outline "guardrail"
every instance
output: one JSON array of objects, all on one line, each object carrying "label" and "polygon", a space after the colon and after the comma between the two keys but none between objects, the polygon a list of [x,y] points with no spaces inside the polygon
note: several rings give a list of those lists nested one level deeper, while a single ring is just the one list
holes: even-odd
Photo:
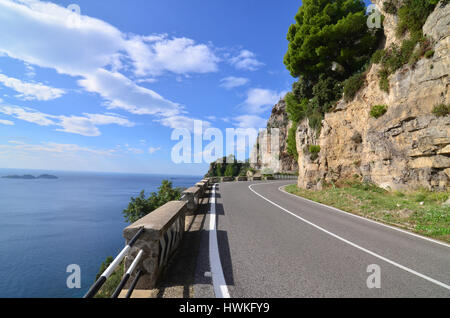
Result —
[{"label": "guardrail", "polygon": [[[95,296],[107,280],[121,263],[138,239],[144,233],[145,229],[141,227],[134,234],[125,247],[114,260],[109,266],[101,275],[90,289],[83,298],[91,298]],[[131,267],[132,271],[127,271],[131,276],[131,273],[134,269]],[[139,254],[140,253],[142,255],[140,250]],[[136,263],[134,267],[136,267]]]},{"label": "guardrail", "polygon": [[131,240],[140,228],[144,228],[145,232],[137,239],[129,254],[125,259],[125,269],[131,268],[133,263],[141,250],[143,251],[142,260],[140,263],[140,268],[141,274],[134,287],[138,289],[150,290],[155,287],[159,277],[172,255],[178,247],[184,234],[185,226],[185,218],[188,202],[184,201],[171,201],[124,229],[123,235],[127,241]]},{"label": "guardrail", "polygon": [[199,202],[209,185],[209,179],[204,179],[195,186],[185,190],[182,194],[180,201],[172,201],[167,203],[124,229],[123,235],[127,243],[125,247],[103,273],[86,294],[83,298],[91,298],[96,295],[107,280],[123,261],[126,272],[111,298],[117,298],[124,289],[128,289],[126,298],[131,297],[135,289],[150,290],[154,288],[160,276],[171,257],[178,247],[183,237],[185,229],[185,216],[194,212],[198,208]]},{"label": "guardrail", "polygon": [[272,175],[258,176],[249,177],[245,176],[231,177],[210,177],[209,179],[209,183],[211,184],[228,182],[232,182],[239,181],[237,182],[248,181],[252,181],[273,180],[297,180],[298,176],[296,175],[282,174],[276,174]]},{"label": "guardrail", "polygon": [[281,180],[296,179],[296,176],[280,175],[261,177],[232,177],[210,178],[204,179],[192,187],[183,191],[180,201],[172,201],[167,203],[124,229],[123,234],[127,244],[110,265],[101,275],[84,297],[91,298],[95,296],[107,280],[124,260],[125,274],[111,298],[117,298],[124,289],[128,289],[126,298],[131,297],[135,289],[150,290],[156,287],[156,283],[171,257],[179,246],[185,232],[185,215],[193,214],[198,208],[200,200],[204,196],[209,185],[222,182],[245,181],[270,180],[276,179]]}]

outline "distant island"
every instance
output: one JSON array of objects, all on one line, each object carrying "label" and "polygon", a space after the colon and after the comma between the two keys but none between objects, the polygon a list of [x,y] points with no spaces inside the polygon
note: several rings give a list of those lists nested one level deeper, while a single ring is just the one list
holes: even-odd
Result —
[{"label": "distant island", "polygon": [[44,174],[36,177],[32,175],[21,175],[23,176],[17,175],[4,176],[1,178],[8,179],[18,179],[27,180],[46,179],[58,179],[58,177],[53,175],[45,174]]}]

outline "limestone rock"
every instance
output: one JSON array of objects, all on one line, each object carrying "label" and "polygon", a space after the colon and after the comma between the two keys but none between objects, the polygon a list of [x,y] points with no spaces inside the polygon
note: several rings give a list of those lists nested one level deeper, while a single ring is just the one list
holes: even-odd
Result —
[{"label": "limestone rock", "polygon": [[[287,152],[287,139],[289,130],[292,124],[289,120],[286,110],[286,104],[283,98],[274,107],[270,118],[267,125],[267,132],[259,133],[258,140],[262,142],[265,138],[269,145],[264,149],[257,149],[259,145],[255,145],[255,148],[252,152],[250,159],[253,168],[260,170],[267,169],[277,172],[295,172],[298,168],[298,164],[294,157]],[[271,130],[274,129],[279,129],[279,143],[280,147],[279,156],[273,156],[270,147],[272,135]]]},{"label": "limestone rock", "polygon": [[[352,102],[347,103],[341,100],[333,110],[325,115],[320,136],[316,135],[309,127],[307,120],[299,124],[296,137],[299,156],[299,187],[311,189],[319,189],[325,181],[329,182],[360,175],[362,180],[373,182],[387,189],[404,190],[420,187],[431,189],[447,189],[450,183],[450,116],[437,117],[432,114],[433,107],[441,103],[450,104],[450,15],[450,5],[443,7],[438,5],[425,24],[424,33],[433,38],[435,54],[431,59],[422,58],[413,69],[406,65],[390,77],[390,94],[380,90],[378,74],[381,65],[373,65],[367,76],[368,85],[360,91]],[[386,14],[385,25],[386,44],[396,43],[401,44],[402,39],[395,38],[395,30],[397,22],[395,15]],[[378,104],[388,104],[388,112],[377,120],[369,116],[371,107]],[[318,159],[313,161],[305,150],[308,145],[320,145],[321,149]],[[384,0],[373,0],[382,11]]]}]

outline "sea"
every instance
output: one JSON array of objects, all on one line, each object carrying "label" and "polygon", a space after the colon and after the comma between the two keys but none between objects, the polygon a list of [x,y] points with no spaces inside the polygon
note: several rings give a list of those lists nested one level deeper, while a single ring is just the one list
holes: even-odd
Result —
[{"label": "sea", "polygon": [[[136,197],[143,189],[148,194],[156,190],[164,179],[171,181],[175,187],[191,187],[200,180],[203,176],[176,176],[133,174],[23,170],[0,169],[0,176],[31,174],[37,176],[41,174],[49,174],[57,176],[57,180],[38,179],[34,180],[6,179],[0,178],[0,298],[78,298],[83,296],[94,282],[97,273],[102,262],[109,256],[115,257],[126,244],[121,232],[127,225],[122,213],[127,207],[131,197]],[[72,272],[66,272],[71,264],[78,265],[81,270],[81,288],[69,288],[67,281]]]}]

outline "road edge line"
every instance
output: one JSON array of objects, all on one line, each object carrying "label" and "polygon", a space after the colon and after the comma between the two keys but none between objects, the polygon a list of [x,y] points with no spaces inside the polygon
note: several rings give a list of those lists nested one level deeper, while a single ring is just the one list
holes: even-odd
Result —
[{"label": "road edge line", "polygon": [[254,193],[268,202],[287,213],[325,233],[349,245],[377,258],[394,266],[412,274],[446,289],[450,291],[450,286],[444,283],[425,275],[420,273],[400,264],[371,251],[333,233],[305,219],[284,208],[263,196],[255,191],[252,187],[254,185],[250,185],[249,189]]},{"label": "road edge line", "polygon": [[443,242],[424,236],[418,234],[407,230],[390,225],[371,219],[355,214],[350,213],[328,205],[317,202],[311,200],[288,192],[282,188],[288,186],[282,186],[278,188],[279,191],[294,197],[320,206],[325,207],[331,210],[357,218],[363,220],[392,229],[393,230],[431,242],[437,244],[441,245],[445,247],[450,248],[450,244]]},{"label": "road edge line", "polygon": [[210,216],[209,231],[209,252],[210,268],[211,272],[214,291],[216,298],[230,298],[228,288],[224,276],[222,265],[220,258],[218,243],[218,233],[216,227],[216,196],[215,198],[216,188],[217,184],[215,184],[212,191],[211,196]]}]

